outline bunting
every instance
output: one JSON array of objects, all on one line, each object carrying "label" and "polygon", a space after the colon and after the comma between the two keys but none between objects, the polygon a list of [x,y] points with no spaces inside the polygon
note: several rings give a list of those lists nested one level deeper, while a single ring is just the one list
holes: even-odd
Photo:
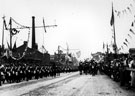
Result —
[{"label": "bunting", "polygon": [[120,17],[123,13],[124,16],[125,12],[127,15],[127,11],[128,12],[132,13],[133,5],[131,3],[126,6],[125,7],[123,10],[115,10],[115,13],[118,14],[116,15]]},{"label": "bunting", "polygon": [[128,30],[133,33],[135,36],[135,33],[132,29]]},{"label": "bunting", "polygon": [[127,8],[131,14],[131,10],[128,6]]},{"label": "bunting", "polygon": [[15,35],[20,32],[16,29],[14,27],[11,32],[12,35]]}]

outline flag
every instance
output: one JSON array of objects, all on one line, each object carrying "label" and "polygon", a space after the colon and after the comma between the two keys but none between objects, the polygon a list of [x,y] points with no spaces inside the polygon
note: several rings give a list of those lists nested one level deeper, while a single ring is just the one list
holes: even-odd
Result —
[{"label": "flag", "polygon": [[81,55],[81,51],[79,51],[77,52],[76,53],[78,59]]},{"label": "flag", "polygon": [[114,23],[114,17],[113,6],[113,2],[112,5],[112,14],[110,22],[111,27]]},{"label": "flag", "polygon": [[4,21],[4,26],[7,31],[7,27],[5,19],[4,19],[3,23]]},{"label": "flag", "polygon": [[135,35],[135,33],[131,28],[130,31],[131,32]]},{"label": "flag", "polygon": [[47,51],[44,46],[43,44],[42,47],[42,48],[46,54]]},{"label": "flag", "polygon": [[105,45],[103,41],[103,50],[105,47]]},{"label": "flag", "polygon": [[122,43],[128,47],[127,43],[124,42]]},{"label": "flag", "polygon": [[46,30],[44,18],[43,19],[43,24],[45,32],[46,34]]},{"label": "flag", "polygon": [[12,21],[11,17],[10,16],[9,25],[11,25]]}]

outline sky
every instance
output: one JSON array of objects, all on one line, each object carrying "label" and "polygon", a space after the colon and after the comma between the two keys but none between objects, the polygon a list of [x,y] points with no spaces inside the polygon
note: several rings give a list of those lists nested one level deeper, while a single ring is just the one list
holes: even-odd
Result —
[{"label": "sky", "polygon": [[[69,50],[69,51],[75,53],[80,49],[81,53],[81,57],[79,58],[89,58],[91,54],[91,53],[100,52],[104,52],[103,47],[103,43],[111,45],[113,41],[112,37],[113,35],[112,26],[110,26],[110,22],[112,11],[112,1],[113,3],[114,10],[117,10],[117,12],[114,12],[115,17],[115,21],[116,41],[119,49],[122,45],[125,48],[119,51],[124,52],[128,52],[128,49],[132,47],[132,48],[135,47],[135,37],[129,30],[131,26],[131,24],[134,19],[134,13],[135,1],[133,0],[0,0],[0,35],[0,43],[1,45],[2,35],[3,21],[2,17],[5,16],[5,19],[8,26],[9,24],[9,18],[11,17],[19,23],[23,25],[30,26],[32,26],[32,16],[35,16],[35,25],[38,26],[43,26],[43,17],[46,25],[52,25],[56,24],[59,26],[55,27],[52,27],[46,28],[47,32],[45,34],[44,28],[36,28],[36,43],[38,43],[39,50],[41,50],[41,46],[43,45],[50,54],[55,54],[53,53],[57,51],[59,45],[64,48],[66,49],[68,44]],[[28,33],[30,30],[29,47],[31,47],[31,30],[25,29],[22,30],[20,30],[19,34],[15,35],[13,38],[13,44],[17,39],[17,46],[23,45],[23,41],[24,41],[28,39]],[[7,46],[7,42],[9,42],[9,32],[5,30],[5,37],[4,42],[5,46]],[[123,45],[123,40],[124,42],[125,38],[127,38],[129,42],[128,46]],[[132,37],[132,38],[127,37],[128,32]],[[126,9],[126,13],[122,12],[125,8]],[[14,22],[12,26],[17,26]],[[129,6],[131,10],[127,9],[128,5]],[[122,14],[118,14],[118,12],[121,12],[121,13]],[[78,49],[78,50],[74,50],[74,49]]]}]

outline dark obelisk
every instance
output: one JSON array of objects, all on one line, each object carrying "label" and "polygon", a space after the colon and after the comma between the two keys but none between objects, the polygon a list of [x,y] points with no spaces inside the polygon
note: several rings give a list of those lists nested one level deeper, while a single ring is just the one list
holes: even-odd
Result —
[{"label": "dark obelisk", "polygon": [[35,18],[36,17],[32,16],[32,49],[35,49],[36,45],[35,40]]}]

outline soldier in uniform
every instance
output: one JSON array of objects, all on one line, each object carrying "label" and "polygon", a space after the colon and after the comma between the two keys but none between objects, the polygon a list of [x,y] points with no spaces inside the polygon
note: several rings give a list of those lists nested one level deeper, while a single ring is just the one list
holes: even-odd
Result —
[{"label": "soldier in uniform", "polygon": [[4,65],[0,65],[0,86],[3,84],[1,84],[3,80],[4,83],[4,78],[5,80],[4,75],[4,69],[5,71]]},{"label": "soldier in uniform", "polygon": [[81,63],[80,61],[78,68],[80,72],[80,75],[82,75],[83,69],[82,61]]},{"label": "soldier in uniform", "polygon": [[[135,87],[135,71],[131,71],[131,87]],[[133,68],[134,70],[135,66],[135,55],[133,55],[133,60],[129,63],[131,63],[131,68]]]},{"label": "soldier in uniform", "polygon": [[55,77],[56,77],[56,66],[55,62],[53,62],[52,69],[52,76]]}]

